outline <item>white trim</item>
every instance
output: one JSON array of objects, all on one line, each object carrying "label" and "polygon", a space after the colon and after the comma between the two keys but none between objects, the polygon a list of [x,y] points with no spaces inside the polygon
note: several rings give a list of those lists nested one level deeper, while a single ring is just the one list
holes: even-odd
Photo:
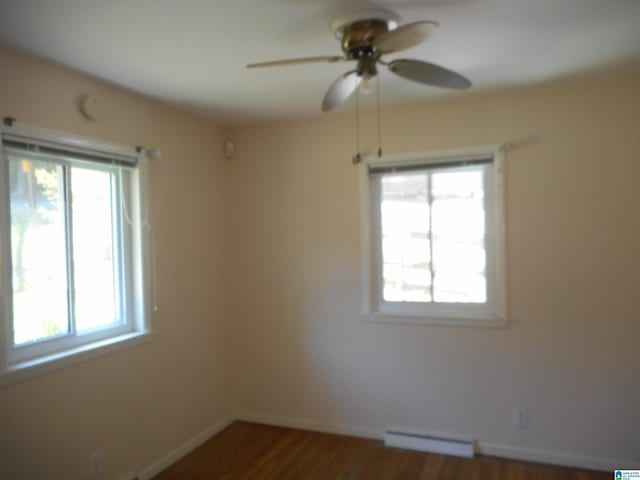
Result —
[{"label": "white trim", "polygon": [[476,318],[446,317],[426,317],[419,315],[397,315],[381,313],[366,313],[360,315],[366,322],[402,325],[423,325],[442,326],[465,327],[485,327],[502,328],[507,327],[509,323],[508,319],[498,317]]},{"label": "white trim", "polygon": [[[638,468],[638,461],[625,460],[576,454],[565,452],[557,452],[524,447],[518,447],[479,441],[476,444],[476,453],[486,455],[559,466],[602,471],[612,471],[616,469],[629,469]],[[384,428],[376,428],[337,423],[329,423],[306,419],[250,412],[240,412],[235,415],[236,420],[314,431],[382,440],[384,439]]]},{"label": "white trim", "polygon": [[[292,417],[253,412],[236,412],[235,415],[225,416],[218,421],[192,437],[148,466],[140,470],[138,474],[139,480],[149,480],[194,450],[229,426],[235,421],[240,421],[333,434],[380,440],[384,440],[385,429],[333,422],[326,422],[296,417]],[[638,462],[627,460],[599,457],[513,446],[477,441],[475,445],[475,453],[485,455],[544,464],[600,471],[612,471],[616,469],[633,469],[638,467]]]},{"label": "white trim", "polygon": [[0,264],[0,370],[6,365],[10,348],[8,339],[13,338],[13,331],[11,321],[6,320],[12,318],[11,303],[9,298],[12,293],[11,288],[11,278],[12,274],[11,265],[11,258],[12,254],[11,247],[10,235],[3,232],[10,232],[10,209],[9,202],[5,202],[2,197],[3,192],[9,192],[9,164],[5,161],[3,151],[0,149]]},{"label": "white trim", "polygon": [[495,151],[493,159],[494,167],[494,183],[493,187],[494,201],[494,239],[492,243],[496,249],[493,254],[495,270],[494,276],[495,298],[495,305],[497,315],[502,318],[507,318],[508,312],[507,296],[508,274],[506,251],[507,249],[506,212],[506,180],[507,176],[504,152],[511,145],[505,144]]},{"label": "white trim", "polygon": [[47,142],[56,145],[60,145],[72,151],[78,149],[98,152],[103,153],[111,153],[128,157],[138,157],[140,154],[134,146],[118,144],[74,134],[21,123],[16,120],[10,127],[3,123],[0,128],[3,136],[14,137],[22,137],[42,142]]},{"label": "white trim", "polygon": [[[16,138],[32,141],[39,145],[48,144],[67,150],[79,152],[87,151],[110,158],[112,154],[137,159],[137,167],[127,172],[126,188],[129,189],[116,200],[123,212],[129,202],[131,225],[126,217],[121,219],[123,243],[123,254],[127,256],[125,272],[120,281],[124,281],[127,293],[120,299],[127,307],[126,324],[88,333],[77,337],[72,335],[49,339],[32,344],[14,346],[12,342],[10,301],[11,291],[11,259],[10,240],[0,241],[0,318],[2,325],[0,333],[0,387],[22,381],[113,352],[148,341],[151,325],[150,259],[149,244],[148,199],[148,165],[143,151],[137,147],[116,144],[43,128],[15,123],[10,126],[3,123],[0,127],[1,137]],[[8,163],[1,149],[2,170],[0,190],[0,230],[6,232],[10,230],[8,191]],[[99,170],[110,170],[109,165],[102,165]]]},{"label": "white trim", "polygon": [[595,457],[565,452],[557,452],[524,447],[519,447],[483,442],[479,442],[476,447],[476,452],[481,455],[485,455],[544,464],[591,470],[603,471],[607,471],[611,472],[616,469],[631,469],[638,468],[640,461],[625,460],[601,457]]},{"label": "white trim", "polygon": [[156,461],[141,470],[138,474],[139,480],[149,480],[175,463],[229,426],[235,419],[231,416],[225,416],[220,420],[187,440],[179,446]]},{"label": "white trim", "polygon": [[364,157],[362,164],[366,166],[369,165],[383,166],[401,163],[406,165],[427,163],[444,159],[450,160],[476,158],[483,155],[494,156],[496,153],[504,151],[507,144],[492,144],[486,145],[459,147],[435,150],[396,153],[386,154],[380,158],[374,155],[368,155]]},{"label": "white trim", "polygon": [[308,419],[267,414],[252,412],[238,412],[235,416],[235,420],[275,426],[285,427],[310,431],[335,434],[373,439],[384,439],[384,428],[379,429],[349,424],[335,423],[330,423]]},{"label": "white trim", "polygon": [[361,308],[361,314],[367,314],[373,311],[372,298],[373,287],[372,266],[373,264],[371,242],[371,201],[369,191],[369,178],[366,159],[359,168],[360,215],[361,221]]},{"label": "white trim", "polygon": [[[508,149],[509,144],[496,144],[416,152],[406,152],[387,155],[381,158],[367,155],[359,168],[360,209],[361,223],[361,313],[367,321],[421,325],[428,325],[476,327],[504,327],[508,325],[506,285],[507,283],[505,210],[505,172],[504,151]],[[489,182],[492,184],[493,204],[490,214],[493,229],[486,231],[488,244],[492,248],[487,252],[487,285],[489,289],[487,303],[478,305],[440,304],[400,304],[380,300],[380,294],[376,292],[378,282],[374,243],[372,239],[372,198],[369,166],[422,165],[433,163],[478,159],[485,156],[493,158]]]},{"label": "white trim", "polygon": [[0,387],[22,382],[30,379],[91,360],[109,354],[133,347],[148,342],[152,334],[149,330],[142,332],[135,332],[115,337],[111,337],[94,343],[84,344],[74,348],[22,362],[8,365],[4,371],[0,371]]}]

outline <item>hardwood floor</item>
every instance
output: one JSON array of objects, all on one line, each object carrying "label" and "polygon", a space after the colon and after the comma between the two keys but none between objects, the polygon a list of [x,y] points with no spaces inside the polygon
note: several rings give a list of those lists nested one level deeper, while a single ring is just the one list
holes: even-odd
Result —
[{"label": "hardwood floor", "polygon": [[382,441],[319,433],[240,422],[236,422],[157,476],[153,480],[201,480],[218,479],[222,480],[251,479],[277,480],[292,479],[319,480],[339,479],[344,480],[373,480],[377,479],[422,480],[595,480],[612,478],[612,474],[579,470],[480,456],[472,460],[384,447]]}]

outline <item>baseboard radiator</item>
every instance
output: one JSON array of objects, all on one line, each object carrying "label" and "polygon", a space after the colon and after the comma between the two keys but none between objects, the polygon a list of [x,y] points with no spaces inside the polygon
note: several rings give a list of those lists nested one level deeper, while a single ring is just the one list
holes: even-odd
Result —
[{"label": "baseboard radiator", "polygon": [[387,427],[385,434],[385,446],[390,447],[402,448],[426,452],[470,458],[474,457],[474,441],[470,436],[462,435],[453,435],[423,431],[401,427]]}]

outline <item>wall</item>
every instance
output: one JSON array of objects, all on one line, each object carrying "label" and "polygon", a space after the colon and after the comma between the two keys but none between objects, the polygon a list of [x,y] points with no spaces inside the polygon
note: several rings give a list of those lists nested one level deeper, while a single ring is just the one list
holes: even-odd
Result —
[{"label": "wall", "polygon": [[[0,114],[16,117],[18,121],[120,143],[163,148],[163,158],[152,161],[150,169],[151,215],[156,234],[158,311],[153,314],[151,342],[19,384],[0,389],[0,479],[78,479],[90,477],[90,452],[103,451],[103,473],[99,478],[114,479],[128,471],[142,470],[231,412],[230,355],[222,313],[221,282],[222,187],[221,128],[212,123],[73,72],[5,50],[0,50]],[[82,119],[76,105],[81,95],[89,93],[98,98],[104,107],[103,119],[93,122]]]},{"label": "wall", "polygon": [[[515,147],[507,154],[508,298],[511,324],[503,329],[406,326],[367,323],[360,315],[360,242],[357,168],[349,160],[355,149],[354,115],[328,115],[320,119],[236,129],[238,157],[227,165],[227,193],[232,212],[228,217],[227,293],[233,325],[236,408],[247,418],[321,426],[346,426],[347,431],[378,432],[390,424],[473,434],[490,453],[602,468],[640,463],[637,434],[640,429],[640,296],[636,293],[640,284],[640,103],[638,75],[578,80],[503,92],[463,96],[383,112],[383,149],[394,152],[513,142]],[[362,125],[364,150],[375,151],[375,116],[366,113]],[[512,407],[523,406],[530,410],[530,429],[512,428]]]},{"label": "wall", "polygon": [[[511,324],[505,330],[371,324],[360,318],[359,218],[357,168],[349,162],[354,150],[354,116],[333,114],[320,119],[235,129],[239,156],[230,162],[221,158],[222,129],[218,125],[70,71],[0,49],[0,115],[11,115],[27,123],[117,142],[160,147],[165,154],[151,166],[151,207],[156,236],[159,311],[154,313],[152,342],[0,390],[0,477],[15,479],[54,478],[89,478],[89,453],[103,451],[105,480],[144,468],[236,410],[242,414],[352,426],[362,432],[379,432],[387,423],[471,433],[497,453],[571,461],[613,466],[618,461],[640,464],[635,436],[640,427],[640,297],[635,293],[640,283],[640,154],[638,77],[578,81],[493,94],[471,95],[383,112],[383,148],[389,152],[452,147],[512,141],[516,147],[507,155],[509,302]],[[75,108],[81,94],[98,96],[105,108],[104,117],[95,123],[84,120]],[[510,424],[513,405],[530,408],[531,428],[515,431]],[[364,149],[374,151],[375,116],[364,114],[362,128]]]}]

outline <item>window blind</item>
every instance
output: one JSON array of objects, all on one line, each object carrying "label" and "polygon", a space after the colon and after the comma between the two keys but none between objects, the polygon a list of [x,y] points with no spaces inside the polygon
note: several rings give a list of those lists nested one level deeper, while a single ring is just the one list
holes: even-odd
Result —
[{"label": "window blind", "polygon": [[99,152],[79,147],[63,144],[57,144],[20,136],[5,134],[2,137],[2,144],[4,148],[12,153],[27,153],[30,155],[37,155],[63,157],[75,160],[128,167],[136,167],[138,161],[137,157],[108,152]]},{"label": "window blind", "polygon": [[491,164],[494,160],[490,157],[482,158],[464,159],[438,162],[414,162],[408,164],[392,165],[369,165],[368,170],[370,175],[394,173],[404,172],[419,171],[447,168],[481,165],[486,164]]}]

